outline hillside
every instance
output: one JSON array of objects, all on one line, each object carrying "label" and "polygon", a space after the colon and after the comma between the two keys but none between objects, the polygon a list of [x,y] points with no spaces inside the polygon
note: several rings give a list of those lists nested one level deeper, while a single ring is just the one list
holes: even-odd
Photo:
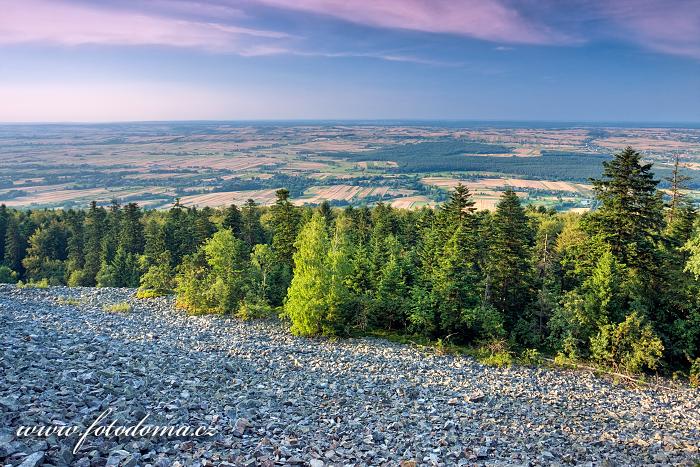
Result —
[{"label": "hillside", "polygon": [[[75,457],[71,453],[77,439],[17,439],[5,428],[0,437],[0,462],[15,466],[29,456],[31,466],[44,461],[57,465],[226,465],[342,464],[437,465],[586,463],[628,465],[653,463],[693,465],[698,459],[700,392],[688,388],[675,391],[628,388],[585,372],[519,367],[495,370],[462,356],[442,356],[413,347],[371,339],[326,340],[294,337],[275,322],[248,323],[214,316],[188,316],[172,307],[171,299],[135,300],[131,289],[77,288],[21,289],[0,285],[0,326],[4,339],[0,369],[0,422],[3,427],[79,421],[89,426],[104,409],[112,407],[120,424],[133,425],[148,412],[151,423],[213,427],[217,433],[213,437],[181,439],[148,439],[88,437]],[[125,302],[131,303],[131,312],[104,311],[104,307]]]}]

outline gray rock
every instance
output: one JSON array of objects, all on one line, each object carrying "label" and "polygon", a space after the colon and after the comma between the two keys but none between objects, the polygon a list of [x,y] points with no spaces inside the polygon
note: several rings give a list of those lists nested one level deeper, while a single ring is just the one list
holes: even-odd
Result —
[{"label": "gray rock", "polygon": [[19,467],[35,467],[40,465],[44,459],[44,452],[35,452],[30,455],[23,460]]},{"label": "gray rock", "polygon": [[[633,390],[584,372],[517,367],[498,369],[484,366],[467,357],[436,354],[412,347],[371,338],[330,341],[292,337],[282,323],[269,321],[243,322],[217,316],[189,316],[174,307],[172,297],[136,301],[133,290],[52,287],[40,290],[0,285],[0,327],[4,331],[0,364],[0,457],[3,463],[17,466],[33,451],[47,452],[45,460],[55,465],[148,465],[160,467],[195,465],[343,465],[378,465],[565,464],[597,465],[664,464],[692,465],[699,460],[697,445],[699,393],[689,388],[665,393],[646,388]],[[173,438],[89,437],[76,457],[70,455],[76,439],[28,437],[15,441],[12,430],[21,425],[76,424],[86,427],[106,408],[112,408],[119,425],[133,425],[149,413],[148,424],[213,428],[214,436]],[[127,314],[103,312],[104,304],[129,302],[134,310]],[[80,300],[80,306],[60,305],[58,297]]]}]

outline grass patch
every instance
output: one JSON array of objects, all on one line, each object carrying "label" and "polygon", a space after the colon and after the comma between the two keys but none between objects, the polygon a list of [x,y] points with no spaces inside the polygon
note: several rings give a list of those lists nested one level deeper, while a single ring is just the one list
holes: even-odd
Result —
[{"label": "grass patch", "polygon": [[49,287],[49,283],[48,279],[45,278],[39,281],[32,281],[25,283],[21,281],[17,282],[17,287],[22,289],[26,288],[45,289]]},{"label": "grass patch", "polygon": [[64,297],[60,297],[57,301],[59,305],[63,305],[78,306],[84,303],[82,300],[70,297],[68,298]]},{"label": "grass patch", "polygon": [[132,306],[127,302],[122,302],[103,306],[103,310],[108,312],[123,313],[128,313],[132,311]]},{"label": "grass patch", "polygon": [[166,292],[152,289],[144,289],[146,290],[139,289],[136,293],[135,297],[138,299],[147,299],[159,297],[169,295]]}]

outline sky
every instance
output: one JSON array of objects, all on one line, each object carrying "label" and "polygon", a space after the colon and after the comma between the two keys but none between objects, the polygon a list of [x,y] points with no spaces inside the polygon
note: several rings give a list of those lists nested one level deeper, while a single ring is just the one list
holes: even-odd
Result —
[{"label": "sky", "polygon": [[364,119],[700,122],[700,0],[0,0],[0,122],[96,122],[166,120],[221,120]]}]

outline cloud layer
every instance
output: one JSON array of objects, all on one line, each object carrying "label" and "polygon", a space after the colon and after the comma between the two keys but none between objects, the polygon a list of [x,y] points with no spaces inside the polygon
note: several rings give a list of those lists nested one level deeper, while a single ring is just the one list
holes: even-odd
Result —
[{"label": "cloud layer", "polygon": [[298,55],[336,57],[370,57],[430,64],[440,60],[379,50],[381,45],[370,45],[374,50],[327,50],[325,33],[341,38],[344,32],[331,27],[319,32],[307,27],[303,38],[293,36],[286,31],[260,27],[255,14],[261,12],[269,17],[286,10],[287,16],[279,24],[294,20],[294,15],[303,15],[310,25],[330,19],[380,29],[419,32],[469,38],[495,43],[502,48],[516,44],[566,46],[611,41],[635,45],[651,51],[700,59],[700,5],[697,0],[572,0],[568,2],[553,0],[194,0],[153,0],[147,3],[129,0],[114,3],[74,0],[0,0],[0,45],[24,43],[44,43],[68,46],[92,45],[162,46],[188,48],[250,56],[288,53]]},{"label": "cloud layer", "polygon": [[563,34],[556,32],[541,24],[537,24],[524,18],[515,8],[509,7],[497,0],[292,0],[259,0],[259,2],[271,6],[333,16],[347,21],[379,27],[413,30],[426,32],[455,34],[490,41],[513,43],[546,44],[568,42],[572,39]]},{"label": "cloud layer", "polygon": [[259,29],[254,29],[213,22],[205,22],[137,12],[109,9],[63,2],[59,0],[0,0],[0,44],[35,43],[51,43],[69,46],[88,45],[149,45],[196,48],[219,52],[231,52],[246,55],[262,55],[277,50],[275,43],[289,36],[285,33]]}]

